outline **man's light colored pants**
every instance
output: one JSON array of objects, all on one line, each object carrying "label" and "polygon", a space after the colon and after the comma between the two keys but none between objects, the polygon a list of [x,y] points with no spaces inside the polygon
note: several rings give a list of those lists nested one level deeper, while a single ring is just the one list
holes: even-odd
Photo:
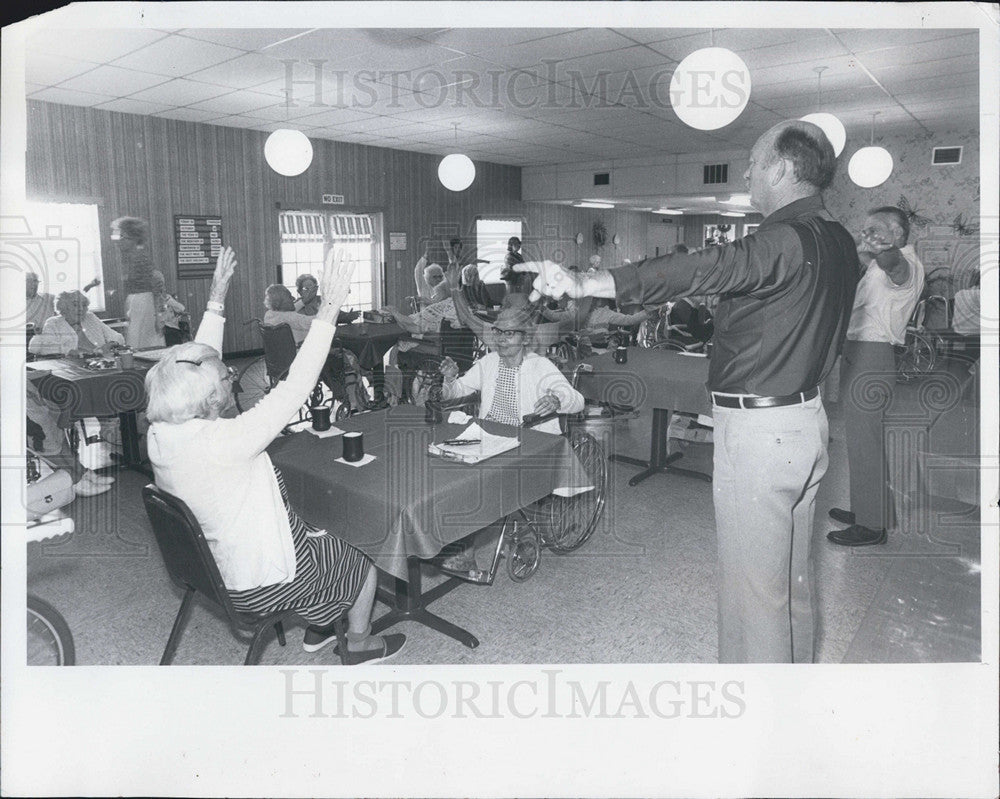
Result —
[{"label": "man's light colored pants", "polygon": [[719,556],[719,661],[725,663],[812,662],[815,635],[813,569],[810,552],[817,488],[828,467],[828,420],[819,396],[803,404],[770,409],[714,409],[714,494]]}]

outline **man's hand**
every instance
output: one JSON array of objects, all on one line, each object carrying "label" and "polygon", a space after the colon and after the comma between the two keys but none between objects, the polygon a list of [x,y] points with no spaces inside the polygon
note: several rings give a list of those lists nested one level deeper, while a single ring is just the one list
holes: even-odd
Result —
[{"label": "man's hand", "polygon": [[558,411],[560,405],[560,401],[557,395],[552,391],[548,391],[537,401],[533,409],[533,413],[541,415],[547,415]]},{"label": "man's hand", "polygon": [[516,272],[531,272],[536,274],[529,297],[529,302],[536,302],[543,296],[559,299],[564,296],[575,298],[586,296],[578,274],[565,269],[553,262],[548,260],[539,262],[526,262],[511,265],[510,269]]}]

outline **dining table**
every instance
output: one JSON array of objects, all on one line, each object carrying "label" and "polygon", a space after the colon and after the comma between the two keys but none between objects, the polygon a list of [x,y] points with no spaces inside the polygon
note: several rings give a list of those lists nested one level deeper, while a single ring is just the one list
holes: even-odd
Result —
[{"label": "dining table", "polygon": [[372,373],[373,389],[377,400],[383,395],[385,378],[384,373],[384,358],[387,352],[401,339],[408,335],[404,329],[394,322],[384,322],[363,321],[345,324],[338,324],[335,331],[334,342],[352,351],[357,357],[361,368]]},{"label": "dining table", "polygon": [[290,504],[303,519],[344,539],[370,557],[380,573],[378,598],[391,609],[371,625],[375,633],[402,621],[415,621],[473,648],[480,642],[472,633],[429,611],[428,605],[467,582],[452,576],[424,592],[421,567],[449,545],[552,493],[556,489],[584,489],[591,484],[566,437],[476,419],[485,431],[518,439],[518,446],[475,464],[439,459],[428,452],[429,445],[458,437],[468,423],[427,423],[425,409],[407,404],[351,416],[336,423],[339,430],[362,432],[365,456],[375,458],[358,466],[341,461],[342,444],[340,435],[321,438],[306,430],[276,439],[267,449],[272,461],[284,477]]},{"label": "dining table", "polygon": [[136,414],[146,406],[145,375],[151,365],[136,359],[133,366],[126,368],[109,361],[63,357],[30,361],[26,365],[26,374],[43,399],[59,408],[58,426],[69,429],[78,421],[92,417],[118,417],[121,432],[123,465],[132,469],[142,463]]},{"label": "dining table", "polygon": [[668,434],[672,412],[711,416],[712,408],[709,392],[706,387],[709,361],[707,356],[653,348],[628,347],[626,363],[617,363],[611,352],[582,359],[579,363],[587,365],[579,372],[578,390],[586,397],[598,402],[633,408],[640,411],[651,410],[652,418],[649,459],[645,460],[617,453],[609,456],[611,460],[639,467],[641,471],[630,479],[628,485],[634,487],[654,474],[671,473],[711,481],[711,475],[674,465],[684,457],[681,451],[669,452]]}]

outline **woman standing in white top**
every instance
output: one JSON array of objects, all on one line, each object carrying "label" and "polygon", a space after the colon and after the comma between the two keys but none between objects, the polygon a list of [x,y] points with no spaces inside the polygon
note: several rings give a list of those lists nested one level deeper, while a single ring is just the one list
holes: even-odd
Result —
[{"label": "woman standing in white top", "polygon": [[236,261],[232,250],[225,247],[218,260],[206,312],[195,341],[173,347],[149,372],[146,379],[149,418],[148,447],[157,485],[185,502],[199,522],[236,609],[257,612],[293,609],[310,623],[302,646],[314,652],[336,638],[332,623],[346,611],[349,627],[347,664],[380,661],[402,649],[404,635],[371,636],[370,621],[376,586],[375,570],[366,556],[343,541],[302,521],[289,507],[281,476],[274,468],[265,450],[314,387],[329,349],[338,312],[348,292],[352,265],[329,255],[323,277],[323,300],[287,377],[248,412],[231,419],[220,415],[233,405],[232,388],[233,370],[222,363],[223,306]]}]

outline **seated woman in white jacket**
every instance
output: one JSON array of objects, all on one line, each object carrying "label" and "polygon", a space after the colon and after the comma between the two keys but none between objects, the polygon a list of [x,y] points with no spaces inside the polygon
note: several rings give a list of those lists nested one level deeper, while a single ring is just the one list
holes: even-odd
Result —
[{"label": "seated woman in white jacket", "polygon": [[247,412],[232,419],[220,415],[233,405],[232,389],[233,369],[222,362],[223,304],[237,259],[228,247],[219,255],[206,312],[195,341],[175,346],[147,373],[149,455],[157,485],[186,503],[200,523],[234,605],[239,610],[260,612],[293,609],[309,622],[302,647],[312,653],[336,638],[333,622],[347,611],[347,664],[373,662],[397,653],[406,641],[404,635],[371,636],[370,621],[376,586],[375,570],[369,559],[344,541],[308,525],[287,505],[287,493],[265,450],[314,387],[330,346],[338,312],[348,292],[352,265],[329,254],[322,282],[322,302],[286,379]]},{"label": "seated woman in white jacket", "polygon": [[[499,314],[490,331],[494,350],[479,360],[461,377],[456,363],[448,357],[443,360],[440,370],[444,376],[444,398],[450,399],[481,392],[479,417],[519,427],[527,414],[576,413],[584,408],[584,397],[571,386],[563,374],[546,358],[530,350],[534,329],[531,312],[522,307],[505,307]],[[543,432],[560,433],[558,420],[554,418],[535,428]]]}]

